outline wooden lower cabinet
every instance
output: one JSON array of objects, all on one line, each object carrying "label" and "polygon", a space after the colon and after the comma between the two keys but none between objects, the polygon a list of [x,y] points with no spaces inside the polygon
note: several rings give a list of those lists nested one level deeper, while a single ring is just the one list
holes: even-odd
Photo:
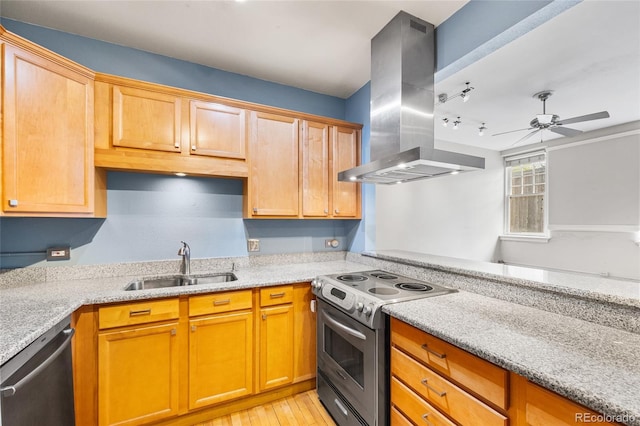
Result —
[{"label": "wooden lower cabinet", "polygon": [[[259,390],[267,390],[293,382],[293,353],[294,309],[292,303],[273,305],[271,300],[263,301],[261,293],[261,305],[268,305],[260,309],[259,328]],[[292,292],[291,286],[269,288],[271,295]]]},{"label": "wooden lower cabinet", "polygon": [[515,373],[508,371],[399,320],[391,318],[391,425],[417,424],[440,425],[567,426],[584,424],[609,425],[613,423],[598,422],[598,414],[538,385]]},{"label": "wooden lower cabinet", "polygon": [[253,390],[252,376],[253,372],[253,315],[251,311],[235,312],[189,320],[189,409],[195,409],[251,394]]},{"label": "wooden lower cabinet", "polygon": [[309,282],[281,286],[210,293],[190,296],[81,307],[72,317],[76,332],[73,347],[76,425],[190,425],[315,388],[315,314],[309,309],[313,296]]},{"label": "wooden lower cabinet", "polygon": [[98,337],[98,417],[100,426],[113,425],[137,425],[173,416],[178,413],[178,392],[179,374],[177,322],[172,322],[167,324],[138,326],[132,329],[101,332]]}]

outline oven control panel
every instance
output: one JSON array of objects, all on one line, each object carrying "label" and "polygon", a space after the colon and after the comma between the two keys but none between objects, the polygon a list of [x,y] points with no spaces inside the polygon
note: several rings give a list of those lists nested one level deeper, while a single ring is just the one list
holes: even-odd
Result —
[{"label": "oven control panel", "polygon": [[338,307],[345,313],[372,328],[375,328],[374,323],[378,321],[379,314],[374,298],[368,298],[356,292],[345,290],[344,286],[339,284],[335,284],[328,280],[319,277],[313,280],[311,284],[312,290],[315,295],[325,300]]}]

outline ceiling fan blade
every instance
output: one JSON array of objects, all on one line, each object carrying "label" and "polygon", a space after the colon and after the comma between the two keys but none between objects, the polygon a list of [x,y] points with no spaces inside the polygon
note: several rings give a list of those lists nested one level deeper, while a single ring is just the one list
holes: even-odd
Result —
[{"label": "ceiling fan blade", "polygon": [[600,119],[609,118],[610,116],[608,111],[603,111],[599,112],[566,119],[562,119],[557,121],[557,125],[563,125],[581,122]]},{"label": "ceiling fan blade", "polygon": [[537,129],[532,132],[526,135],[511,145],[512,147],[524,141],[542,130],[543,129]]},{"label": "ceiling fan blade", "polygon": [[555,133],[565,136],[569,137],[578,135],[579,134],[584,133],[580,130],[564,127],[551,127],[547,129]]},{"label": "ceiling fan blade", "polygon": [[529,128],[527,128],[515,130],[504,132],[494,134],[491,136],[495,136],[507,134],[511,133],[518,132],[526,130],[532,130],[533,128],[531,127]]}]

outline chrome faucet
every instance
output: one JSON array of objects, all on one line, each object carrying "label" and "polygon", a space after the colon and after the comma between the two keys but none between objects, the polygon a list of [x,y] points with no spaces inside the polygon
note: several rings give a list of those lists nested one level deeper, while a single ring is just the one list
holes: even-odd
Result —
[{"label": "chrome faucet", "polygon": [[187,276],[191,275],[190,274],[190,249],[189,245],[185,242],[181,240],[182,246],[178,251],[178,255],[183,257],[182,258],[181,273]]}]

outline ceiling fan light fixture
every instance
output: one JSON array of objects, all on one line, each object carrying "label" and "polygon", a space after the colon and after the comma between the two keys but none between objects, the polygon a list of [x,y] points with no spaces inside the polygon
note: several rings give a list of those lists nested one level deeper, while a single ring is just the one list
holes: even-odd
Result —
[{"label": "ceiling fan light fixture", "polygon": [[554,115],[552,114],[538,114],[536,117],[539,123],[542,125],[552,124],[553,122]]},{"label": "ceiling fan light fixture", "polygon": [[442,126],[444,127],[448,127],[449,119],[447,118],[443,118],[442,121]]}]

